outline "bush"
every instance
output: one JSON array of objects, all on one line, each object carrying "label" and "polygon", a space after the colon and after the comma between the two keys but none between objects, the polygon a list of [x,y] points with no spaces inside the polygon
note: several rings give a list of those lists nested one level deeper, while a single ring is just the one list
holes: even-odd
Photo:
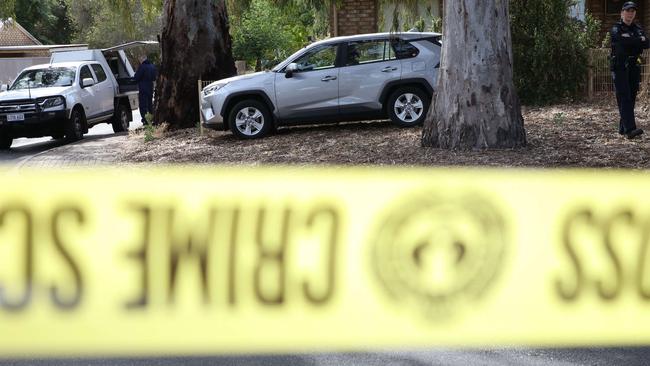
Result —
[{"label": "bush", "polygon": [[233,53],[236,59],[242,59],[255,65],[255,70],[259,71],[271,61],[280,59],[285,55],[280,52],[289,47],[289,35],[284,27],[284,19],[278,8],[272,4],[267,0],[252,0],[250,7],[243,15],[240,22],[232,27],[233,41]]},{"label": "bush", "polygon": [[589,59],[588,50],[596,46],[600,23],[588,14],[584,23],[569,16],[569,8],[574,4],[574,0],[540,0],[528,1],[512,0],[511,5],[511,22],[513,47],[515,84],[521,101],[525,104],[548,104],[578,98],[584,89],[587,77]]}]

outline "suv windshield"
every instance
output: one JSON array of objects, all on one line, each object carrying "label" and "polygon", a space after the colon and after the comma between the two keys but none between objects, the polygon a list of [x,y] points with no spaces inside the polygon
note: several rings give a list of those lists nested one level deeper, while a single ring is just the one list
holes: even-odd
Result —
[{"label": "suv windshield", "polygon": [[75,78],[76,68],[57,67],[59,68],[48,68],[27,70],[20,74],[19,76],[9,89],[10,90],[18,90],[30,88],[60,87],[65,86],[71,86]]}]

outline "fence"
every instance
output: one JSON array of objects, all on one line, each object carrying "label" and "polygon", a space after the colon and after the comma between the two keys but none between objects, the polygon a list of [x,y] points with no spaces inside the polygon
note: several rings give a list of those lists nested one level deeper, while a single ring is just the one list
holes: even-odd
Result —
[{"label": "fence", "polygon": [[[609,60],[610,50],[605,48],[600,49],[591,49],[589,55],[590,63],[588,79],[588,96],[591,98],[601,95],[613,94],[615,91],[609,64]],[[641,91],[647,91],[650,85],[650,50],[645,50],[642,56],[643,62],[641,66]]]}]

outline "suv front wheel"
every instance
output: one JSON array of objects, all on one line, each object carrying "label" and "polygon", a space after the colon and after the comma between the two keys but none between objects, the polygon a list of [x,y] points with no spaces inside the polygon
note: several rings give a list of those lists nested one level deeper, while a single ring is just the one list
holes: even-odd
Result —
[{"label": "suv front wheel", "polygon": [[424,91],[416,87],[402,87],[392,93],[388,100],[388,110],[389,116],[393,123],[401,127],[407,127],[419,125],[423,122],[427,115],[431,99]]},{"label": "suv front wheel", "polygon": [[70,142],[79,140],[83,138],[83,124],[84,118],[83,114],[78,107],[74,108],[69,119],[65,122],[65,138]]},{"label": "suv front wheel", "polygon": [[265,136],[271,131],[273,122],[268,108],[262,103],[256,100],[251,99],[242,101],[236,104],[230,112],[228,121],[230,130],[239,138],[248,139],[260,138]]}]

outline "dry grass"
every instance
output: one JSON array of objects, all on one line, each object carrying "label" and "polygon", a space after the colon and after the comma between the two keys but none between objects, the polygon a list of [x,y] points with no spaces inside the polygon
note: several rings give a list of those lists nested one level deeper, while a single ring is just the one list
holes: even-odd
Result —
[{"label": "dry grass", "polygon": [[[630,140],[618,135],[618,114],[614,100],[608,99],[601,103],[560,105],[541,108],[524,108],[525,127],[527,132],[528,147],[515,150],[453,151],[420,147],[421,128],[400,129],[385,121],[379,121],[285,128],[281,128],[278,133],[264,139],[248,141],[238,140],[229,132],[207,132],[201,137],[196,129],[157,132],[155,141],[144,143],[142,130],[132,135],[120,158],[124,162],[223,164],[248,165],[275,164],[395,165],[448,166],[543,167],[596,167],[646,169],[650,167],[650,134],[643,135],[640,139]],[[637,124],[650,132],[650,122],[647,118],[650,104],[637,108]]]}]

